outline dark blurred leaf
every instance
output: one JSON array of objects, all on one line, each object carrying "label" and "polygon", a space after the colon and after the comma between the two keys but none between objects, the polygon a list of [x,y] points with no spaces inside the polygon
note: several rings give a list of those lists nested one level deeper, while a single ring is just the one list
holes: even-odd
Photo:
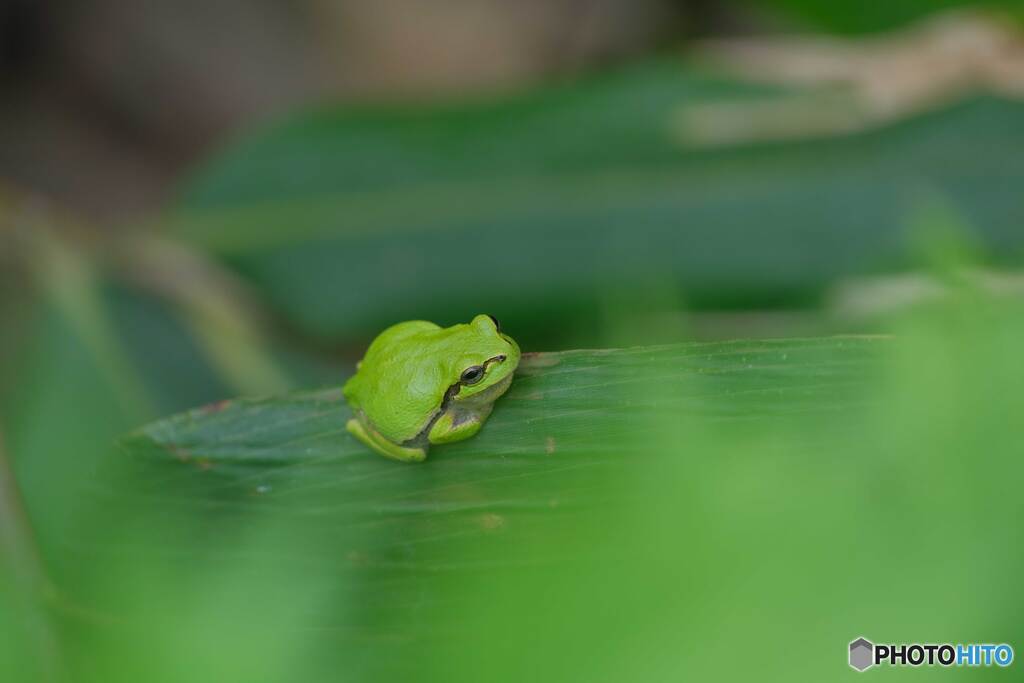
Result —
[{"label": "dark blurred leaf", "polygon": [[795,17],[826,30],[841,33],[859,33],[891,30],[939,11],[957,8],[994,8],[1019,12],[1024,8],[1019,0],[986,0],[982,2],[975,0],[895,0],[865,3],[858,0],[833,0],[825,3],[820,0],[756,0],[756,4],[778,10],[791,17]]},{"label": "dark blurred leaf", "polygon": [[180,235],[214,252],[254,282],[301,331],[322,338],[359,338],[399,319],[426,318],[447,324],[485,310],[504,318],[529,347],[562,343],[557,332],[591,324],[610,292],[645,305],[651,280],[680,291],[684,302],[701,307],[776,305],[811,302],[834,279],[867,271],[899,269],[914,263],[905,235],[905,218],[922,202],[939,195],[965,217],[996,262],[1020,263],[1024,209],[1016,190],[1024,179],[1024,104],[981,98],[880,130],[840,139],[702,151],[675,140],[673,132],[681,106],[695,102],[755,96],[755,90],[693,73],[681,63],[665,61],[514,99],[458,107],[320,111],[244,139],[214,161],[196,177],[174,217]]},{"label": "dark blurred leaf", "polygon": [[152,393],[158,414],[179,411],[190,405],[225,397],[230,393],[225,384],[210,366],[209,362],[167,302],[145,293],[119,285],[106,288],[106,299],[111,310],[113,324],[124,346],[124,353]]}]

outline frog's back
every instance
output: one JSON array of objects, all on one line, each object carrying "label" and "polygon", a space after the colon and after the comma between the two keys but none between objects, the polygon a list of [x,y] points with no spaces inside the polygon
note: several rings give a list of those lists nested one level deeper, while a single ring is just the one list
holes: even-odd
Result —
[{"label": "frog's back", "polygon": [[401,443],[416,436],[442,402],[445,390],[443,370],[438,363],[433,341],[440,327],[428,321],[406,321],[386,329],[371,343],[356,373],[345,385],[344,394],[351,404],[363,412],[377,431],[395,443]]}]

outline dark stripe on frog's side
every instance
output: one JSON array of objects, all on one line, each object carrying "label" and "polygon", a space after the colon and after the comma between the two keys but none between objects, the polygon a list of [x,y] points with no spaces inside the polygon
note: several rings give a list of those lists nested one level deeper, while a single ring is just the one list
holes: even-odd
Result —
[{"label": "dark stripe on frog's side", "polygon": [[[438,419],[443,416],[453,398],[461,388],[461,383],[456,383],[447,389],[442,399],[440,406],[433,414],[424,428],[413,437],[399,443],[399,446],[407,448],[415,448],[424,447],[429,444],[428,434]],[[375,433],[381,434],[381,432],[371,419],[361,409],[356,411],[360,419],[371,427]]]},{"label": "dark stripe on frog's side", "polygon": [[447,389],[439,407],[434,413],[424,428],[415,436],[399,444],[404,447],[422,447],[429,443],[429,433],[435,424],[445,413],[454,397],[458,393],[462,386],[461,382],[457,382]]},{"label": "dark stripe on frog's side", "polygon": [[[402,447],[423,447],[429,443],[429,434],[436,423],[448,410],[454,398],[459,392],[464,384],[460,380],[447,389],[440,405],[423,429],[415,436],[401,443]],[[514,373],[509,375],[504,379],[476,395],[470,400],[488,402],[488,398],[495,393],[502,393],[512,381]],[[499,357],[486,360],[485,365],[489,364]],[[462,422],[457,420],[453,423],[457,425]],[[490,402],[494,402],[495,398],[490,398]]]}]

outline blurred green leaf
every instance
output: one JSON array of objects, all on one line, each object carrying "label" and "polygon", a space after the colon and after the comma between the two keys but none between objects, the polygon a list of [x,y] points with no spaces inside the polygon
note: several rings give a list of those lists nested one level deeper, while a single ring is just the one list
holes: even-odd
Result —
[{"label": "blurred green leaf", "polygon": [[[16,341],[6,345],[0,413],[0,437],[5,437],[17,486],[1,477],[2,518],[5,541],[0,563],[0,680],[22,681],[90,680],[105,654],[94,647],[99,625],[106,636],[121,622],[112,621],[105,609],[92,610],[73,597],[75,584],[85,577],[127,577],[129,564],[124,561],[96,564],[68,552],[67,543],[82,529],[92,535],[116,532],[121,520],[106,520],[82,486],[94,477],[117,435],[161,413],[225,396],[215,360],[204,353],[169,296],[163,298],[95,262],[94,254],[52,234],[49,214],[44,213],[24,244],[25,269],[33,271],[35,288],[23,283],[23,305],[3,319],[9,324],[20,324]],[[253,349],[262,338],[237,333],[248,311],[233,309],[229,325],[210,325],[233,344],[235,367],[243,369],[264,348]],[[204,305],[228,306],[222,290],[207,290]],[[151,277],[168,268],[166,263],[145,269]],[[192,268],[186,286],[197,287],[197,269]],[[256,376],[247,385],[266,389],[264,378]],[[119,586],[124,593],[137,598],[128,585]],[[139,657],[138,665],[151,665],[152,660]],[[0,451],[0,465],[6,466],[6,454]],[[125,668],[130,657],[117,656]],[[296,353],[294,365],[306,358]],[[65,659],[73,664],[65,672]]]},{"label": "blurred green leaf", "polygon": [[[681,109],[690,103],[756,97],[765,90],[718,80],[680,62],[665,60],[514,98],[460,106],[320,110],[244,138],[209,163],[191,183],[172,218],[178,234],[218,256],[248,278],[301,332],[323,339],[358,339],[400,319],[421,318],[452,322],[485,310],[505,319],[529,347],[567,344],[565,329],[578,333],[569,343],[593,342],[592,328],[610,290],[642,307],[644,301],[680,298],[691,307],[790,305],[811,303],[834,279],[868,272],[898,270],[915,264],[906,224],[923,197],[940,196],[964,216],[995,263],[1019,264],[1024,244],[1024,208],[1016,192],[1024,177],[1024,110],[1019,102],[979,98],[877,130],[841,138],[711,150],[688,147],[675,132]],[[654,281],[675,289],[679,296],[650,296],[640,283]]]},{"label": "blurred green leaf", "polygon": [[102,281],[92,264],[82,255],[58,241],[40,235],[32,263],[41,294],[36,309],[28,318],[28,341],[18,353],[9,389],[4,396],[2,421],[13,468],[41,546],[48,557],[57,559],[50,551],[53,539],[65,532],[74,511],[74,491],[116,434],[153,415],[151,396],[127,360],[103,292]]},{"label": "blurred green leaf", "polygon": [[[432,450],[426,463],[415,466],[394,463],[369,452],[343,429],[349,413],[336,388],[275,398],[217,403],[148,425],[128,436],[88,486],[98,515],[86,520],[66,543],[70,554],[93,558],[80,600],[125,622],[113,634],[130,633],[133,624],[156,624],[173,632],[171,643],[191,642],[196,600],[232,606],[212,617],[226,633],[265,624],[258,638],[301,638],[312,653],[350,671],[412,675],[430,664],[432,648],[463,638],[472,593],[451,592],[450,586],[521,572],[556,571],[622,522],[617,511],[639,494],[637,474],[669,457],[701,470],[703,425],[722,425],[741,440],[809,421],[823,427],[864,404],[864,389],[886,341],[868,338],[833,338],[534,354],[525,357],[514,383],[478,437]],[[251,668],[264,659],[273,671],[279,646],[233,648],[234,638],[217,638],[224,649],[217,660]],[[685,448],[654,447],[667,425],[693,425]],[[151,603],[154,585],[164,594],[193,597]],[[288,615],[282,625],[269,629],[277,609]],[[206,670],[201,663],[190,663],[193,678]]]},{"label": "blurred green leaf", "polygon": [[[343,430],[349,414],[336,389],[214,404],[154,423],[131,434],[86,484],[95,512],[65,543],[70,557],[89,558],[69,595],[82,611],[104,615],[80,642],[96,681],[210,679],[318,680],[333,671],[355,680],[680,680],[688,677],[788,681],[854,675],[845,663],[845,643],[862,634],[880,641],[1018,642],[1024,557],[1012,540],[1012,521],[1024,514],[1021,410],[1024,406],[1023,317],[1020,307],[965,288],[891,320],[894,338],[833,338],[676,345],[529,355],[480,436],[433,450],[424,465],[397,464],[368,452]],[[980,668],[957,673],[982,679],[1007,672]],[[951,673],[934,667],[916,673],[939,681]]]},{"label": "blurred green leaf", "polygon": [[755,0],[755,4],[780,11],[789,16],[798,18],[812,25],[829,31],[841,33],[865,33],[891,30],[940,11],[958,8],[979,8],[1005,10],[1020,13],[1024,7],[1020,0],[895,0],[867,3],[856,0],[833,0],[827,3],[816,0]]}]

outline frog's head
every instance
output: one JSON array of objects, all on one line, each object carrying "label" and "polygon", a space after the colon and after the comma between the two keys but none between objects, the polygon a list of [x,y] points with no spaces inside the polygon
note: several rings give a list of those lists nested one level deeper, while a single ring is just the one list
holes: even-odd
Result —
[{"label": "frog's head", "polygon": [[451,371],[454,379],[452,386],[458,385],[458,391],[452,395],[455,401],[460,401],[481,395],[489,390],[496,392],[493,398],[497,398],[507,387],[520,359],[520,350],[515,341],[501,332],[497,319],[488,315],[478,315],[468,324],[455,326],[457,341]]}]

